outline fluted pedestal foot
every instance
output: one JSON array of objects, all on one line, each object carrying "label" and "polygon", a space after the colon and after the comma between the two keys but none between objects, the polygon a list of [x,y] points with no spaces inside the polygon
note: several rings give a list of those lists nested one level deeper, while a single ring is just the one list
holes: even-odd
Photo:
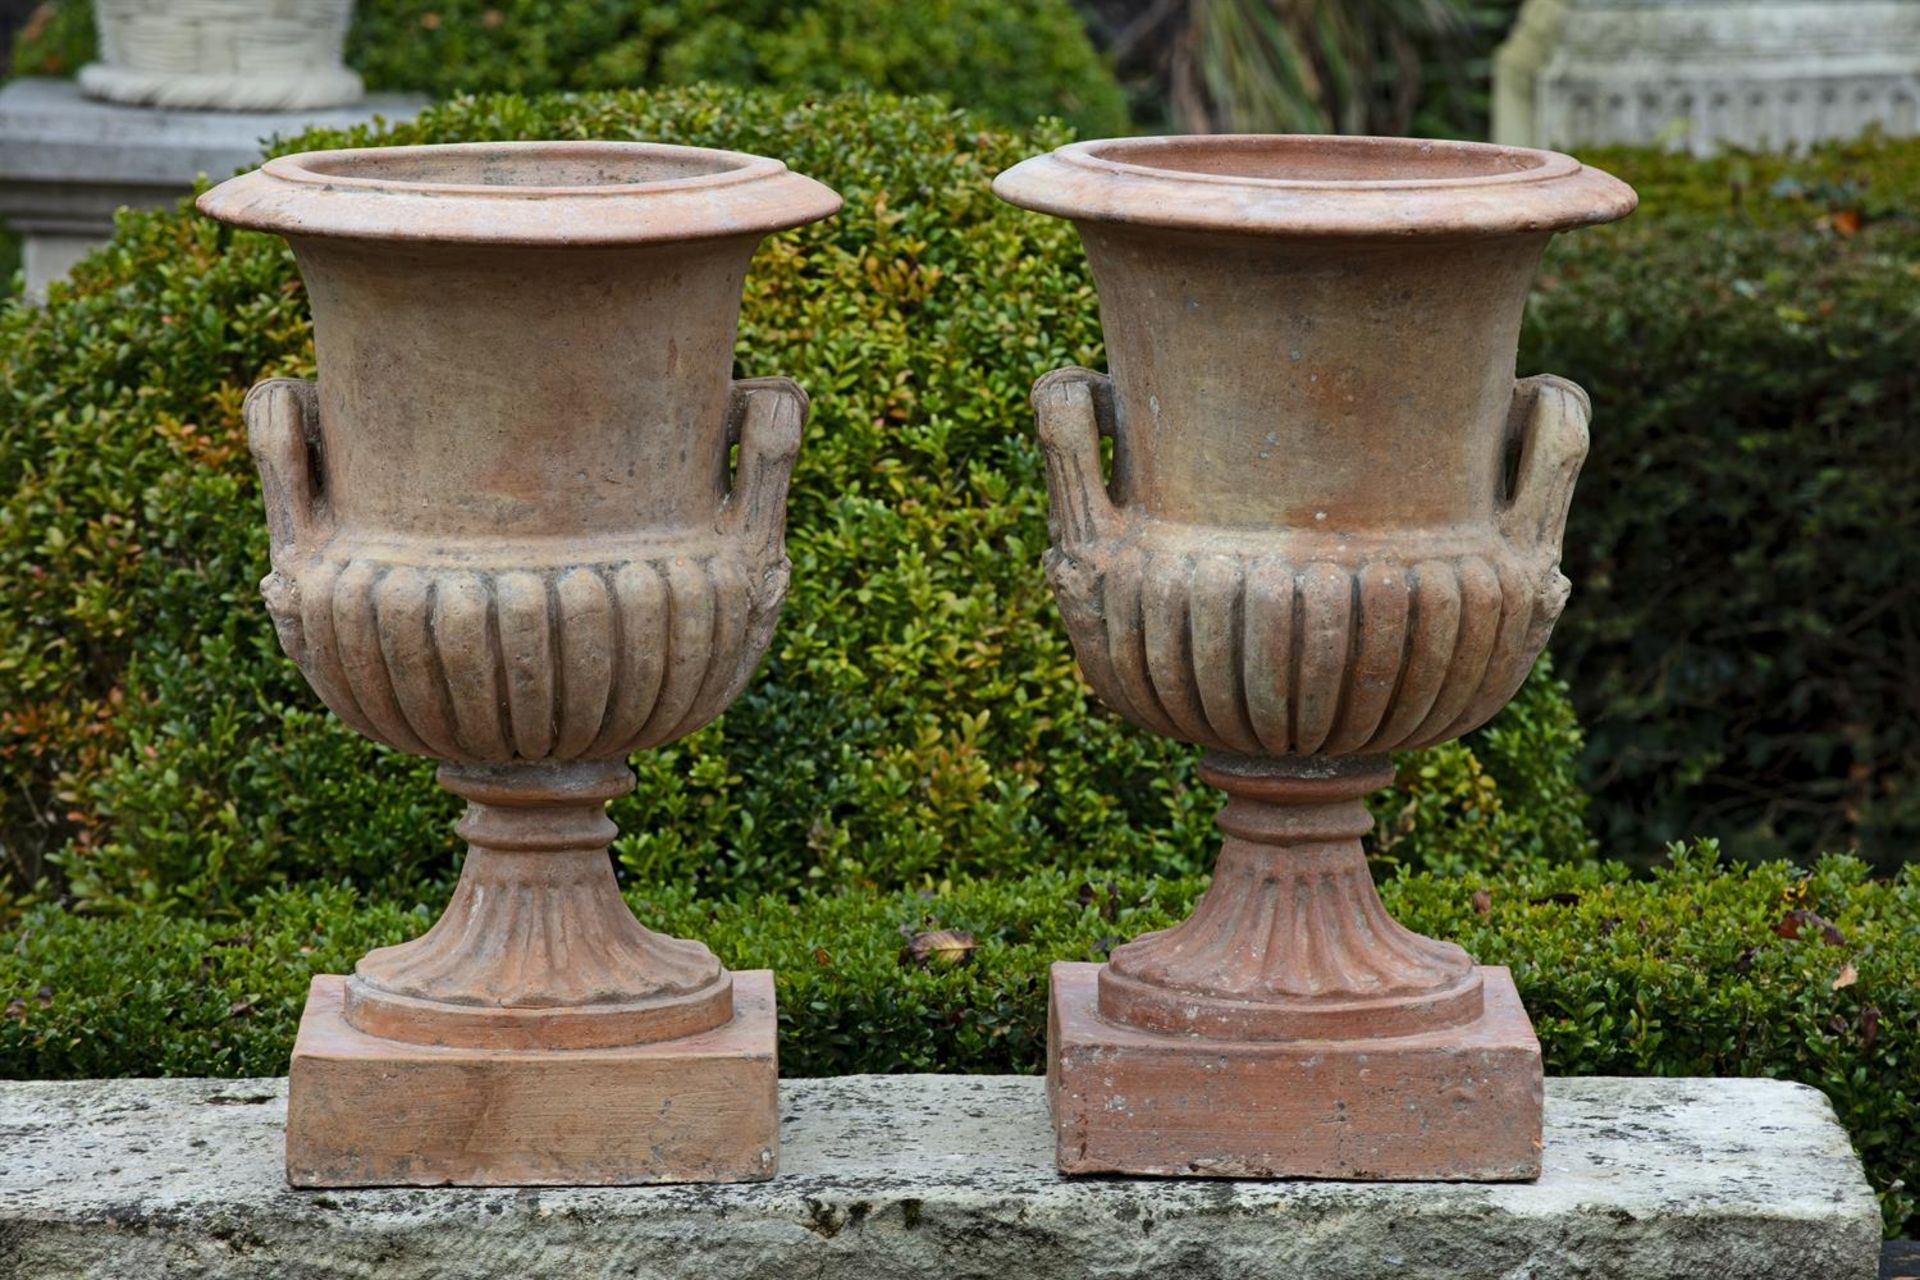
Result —
[{"label": "fluted pedestal foot", "polygon": [[440,782],[469,803],[457,829],[470,845],[459,884],[442,918],[420,939],[368,953],[351,976],[315,978],[290,1068],[288,1179],[298,1186],[714,1182],[769,1179],[777,1163],[776,1021],[770,973],[730,974],[704,945],[651,931],[636,920],[619,894],[606,847],[615,832],[604,805],[633,785],[624,762],[441,767]]},{"label": "fluted pedestal foot", "polygon": [[1218,822],[1226,837],[1212,883],[1187,921],[1116,948],[1108,964],[1055,964],[1050,1002],[1049,1089],[1060,1170],[1178,1176],[1305,1177],[1399,1180],[1524,1180],[1539,1176],[1543,1080],[1539,1045],[1506,969],[1475,966],[1461,948],[1415,934],[1387,916],[1370,879],[1360,841],[1371,825],[1362,797],[1392,779],[1386,758],[1310,759],[1210,756],[1201,775],[1230,796]]}]

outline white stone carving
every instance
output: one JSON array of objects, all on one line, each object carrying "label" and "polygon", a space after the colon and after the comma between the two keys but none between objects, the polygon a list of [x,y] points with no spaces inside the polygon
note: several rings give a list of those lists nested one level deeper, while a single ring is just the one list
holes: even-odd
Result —
[{"label": "white stone carving", "polygon": [[1920,134],[1920,0],[1525,0],[1512,35],[1495,56],[1493,131],[1495,142],[1560,149],[1601,144],[1659,144],[1707,155],[1718,148],[1785,149],[1825,140],[1852,138],[1874,127],[1893,137]]},{"label": "white stone carving", "polygon": [[348,105],[360,101],[364,92],[360,77],[342,63],[342,51],[354,0],[94,0],[101,59],[80,69],[79,82],[89,96],[113,102],[187,110],[297,111]]}]

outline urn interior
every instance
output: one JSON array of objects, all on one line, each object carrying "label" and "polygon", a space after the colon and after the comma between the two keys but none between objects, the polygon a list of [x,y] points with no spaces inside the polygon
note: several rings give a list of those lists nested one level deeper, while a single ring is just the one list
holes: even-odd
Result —
[{"label": "urn interior", "polygon": [[1245,179],[1299,186],[1319,183],[1380,188],[1398,184],[1433,185],[1539,174],[1554,169],[1555,154],[1524,149],[1411,139],[1298,135],[1188,135],[1100,140],[1086,144],[1086,154],[1112,165],[1171,174]]},{"label": "urn interior", "polygon": [[507,188],[558,194],[594,187],[652,187],[663,183],[753,173],[757,158],[718,151],[615,143],[525,144],[484,144],[366,149],[313,153],[274,162],[282,173],[296,173],[398,194],[429,196]]}]

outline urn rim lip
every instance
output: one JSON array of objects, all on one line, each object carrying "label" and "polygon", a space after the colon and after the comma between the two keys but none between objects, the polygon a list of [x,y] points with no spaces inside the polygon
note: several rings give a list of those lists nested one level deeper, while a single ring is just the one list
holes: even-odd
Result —
[{"label": "urn rim lip", "polygon": [[1096,139],[1073,143],[1015,165],[994,179],[997,196],[1019,207],[1087,223],[1253,235],[1397,239],[1411,237],[1456,238],[1556,231],[1616,220],[1633,211],[1639,199],[1627,183],[1562,153],[1481,142],[1308,134],[1225,134]]},{"label": "urn rim lip", "polygon": [[603,140],[535,140],[333,149],[280,155],[203,193],[195,203],[201,212],[224,223],[290,237],[530,247],[627,246],[768,234],[832,216],[844,203],[835,191],[771,158],[742,152],[650,142]]}]

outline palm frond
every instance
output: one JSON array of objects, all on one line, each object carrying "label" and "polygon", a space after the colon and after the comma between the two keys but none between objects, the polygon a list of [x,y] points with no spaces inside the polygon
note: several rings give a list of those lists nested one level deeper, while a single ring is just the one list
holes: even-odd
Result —
[{"label": "palm frond", "polygon": [[1409,129],[1419,103],[1425,52],[1467,31],[1475,11],[1473,0],[1187,0],[1185,25],[1173,42],[1168,76],[1175,125],[1189,131],[1401,133]]}]

